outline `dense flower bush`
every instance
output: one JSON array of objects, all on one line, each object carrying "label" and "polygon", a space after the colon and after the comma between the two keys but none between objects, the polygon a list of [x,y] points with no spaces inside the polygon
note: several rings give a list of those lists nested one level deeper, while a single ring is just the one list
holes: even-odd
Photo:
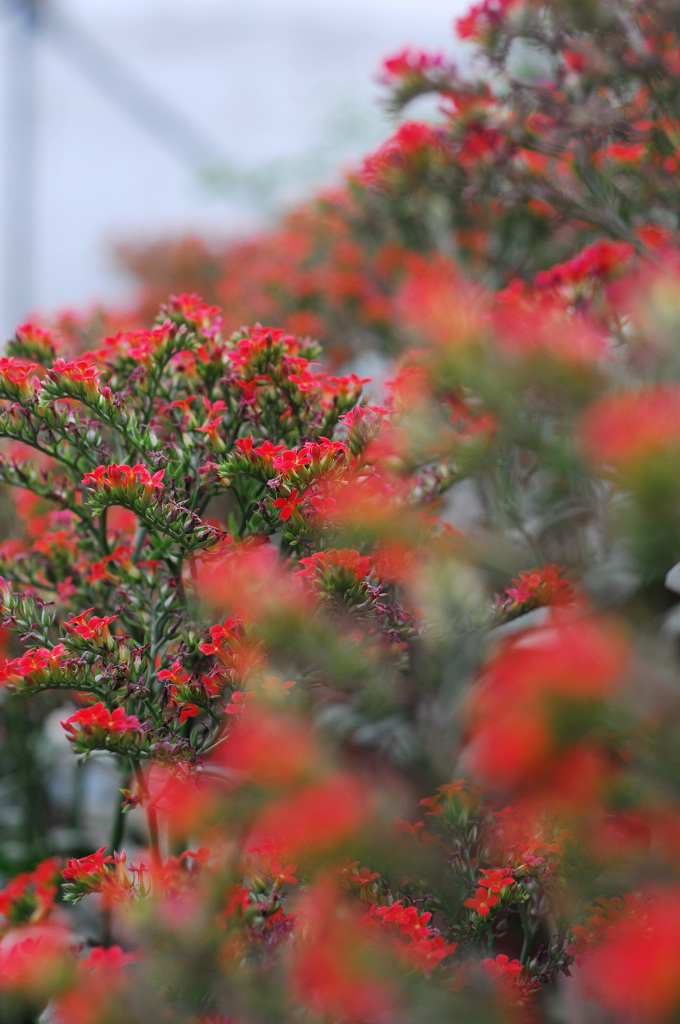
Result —
[{"label": "dense flower bush", "polygon": [[[384,64],[395,107],[429,90],[442,96],[444,119],[435,126],[406,121],[331,206],[295,213],[274,238],[228,252],[222,309],[179,286],[151,326],[65,317],[55,328],[22,324],[0,361],[2,515],[8,531],[0,550],[3,842],[0,846],[0,1018],[10,1024],[117,1024],[166,1020],[186,1024],[402,1024],[436,1022],[674,1021],[680,1011],[680,798],[678,657],[680,573],[680,395],[677,188],[678,7],[674,4],[580,4],[484,0],[457,27],[486,57],[486,82],[464,81],[444,57],[405,51]],[[382,391],[337,364],[341,355],[379,336],[402,353]],[[98,766],[118,774],[104,795],[83,809]],[[247,294],[263,302],[247,328],[239,325]],[[335,362],[323,364],[312,330],[330,339]],[[282,301],[267,305],[265,292],[278,276]],[[69,745],[80,767],[64,770]]]},{"label": "dense flower bush", "polygon": [[234,313],[234,322],[268,321],[322,339],[327,355],[339,360],[370,345],[390,353],[405,346],[400,291],[407,278],[455,274],[458,267],[487,286],[501,288],[520,278],[547,291],[572,289],[580,298],[591,293],[593,282],[613,275],[643,250],[667,242],[677,223],[678,64],[676,51],[676,4],[587,3],[499,2],[479,4],[456,25],[459,37],[475,44],[482,59],[479,76],[462,75],[446,56],[408,49],[385,60],[381,75],[392,112],[402,112],[412,100],[430,94],[440,99],[437,124],[408,120],[341,185],[289,214],[276,229],[254,238],[219,245],[192,238],[146,246],[121,246],[121,261],[141,285],[136,315],[150,319],[170,292],[193,290]]}]

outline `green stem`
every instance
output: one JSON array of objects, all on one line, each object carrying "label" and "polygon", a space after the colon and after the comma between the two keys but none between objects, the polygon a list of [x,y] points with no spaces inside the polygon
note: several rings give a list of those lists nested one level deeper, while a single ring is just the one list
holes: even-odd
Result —
[{"label": "green stem", "polygon": [[146,811],[148,832],[149,832],[149,844],[153,867],[157,870],[161,868],[162,864],[162,856],[161,858],[157,815],[155,808],[149,803],[149,793],[143,771],[138,761],[133,766],[133,770]]},{"label": "green stem", "polygon": [[47,856],[46,839],[48,835],[47,814],[47,798],[37,766],[32,745],[35,735],[35,724],[31,721],[27,703],[16,695],[11,695],[5,705],[5,712],[10,749],[12,750],[14,763],[18,768],[18,779],[23,807],[22,826],[23,855],[27,861],[35,861]]},{"label": "green stem", "polygon": [[134,551],[132,557],[132,562],[136,563],[140,556],[143,545],[148,535],[148,527],[140,522],[138,522],[134,540]]},{"label": "green stem", "polygon": [[[126,821],[126,817],[123,807],[123,801],[119,792],[113,823],[112,826],[111,837],[109,845],[112,853],[119,849],[122,844],[124,836]],[[131,783],[133,775],[133,769],[131,768],[125,773],[122,789],[128,789]]]},{"label": "green stem", "polygon": [[522,917],[523,943],[520,955],[520,962],[524,967],[528,960],[534,935],[534,930],[531,926],[527,915],[523,914]]},{"label": "green stem", "polygon": [[104,555],[108,555],[110,553],[107,535],[107,515],[108,509],[104,508],[101,512],[98,518],[98,538],[101,550],[103,551]]},{"label": "green stem", "polygon": [[113,937],[112,932],[112,913],[110,907],[105,907],[102,911],[102,923],[101,944],[106,947],[111,946]]}]

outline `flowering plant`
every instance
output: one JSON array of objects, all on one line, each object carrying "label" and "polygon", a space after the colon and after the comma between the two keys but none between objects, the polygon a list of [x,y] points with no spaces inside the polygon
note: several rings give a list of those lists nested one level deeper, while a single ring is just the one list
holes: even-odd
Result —
[{"label": "flowering plant", "polygon": [[[403,352],[381,394],[365,399],[366,378],[325,370],[305,328],[236,327],[237,300],[222,309],[185,291],[171,297],[150,329],[127,325],[83,344],[77,325],[21,326],[0,363],[3,502],[10,535],[0,549],[0,600],[7,652],[0,669],[7,750],[20,771],[5,770],[10,799],[25,827],[0,852],[0,1011],[3,1021],[110,1024],[162,1018],[180,1024],[387,1024],[417,1021],[559,1021],[574,1013],[661,1024],[678,1016],[680,773],[677,762],[678,509],[677,196],[673,187],[677,21],[674,5],[513,3],[481,3],[458,27],[481,46],[496,86],[463,80],[443,56],[404,51],[384,64],[395,107],[431,90],[443,98],[445,121],[437,126],[406,122],[351,182],[339,233],[327,236],[315,287],[334,299],[315,308],[333,336],[357,292],[338,289],[337,266],[357,269],[361,288],[377,265],[387,274],[377,307],[388,339]],[[106,843],[87,835],[77,798],[68,809],[69,828],[48,826],[61,809],[42,776],[37,735],[46,751],[52,717],[79,762],[75,791],[102,765],[116,766]],[[379,251],[361,233],[370,222],[385,232]],[[351,350],[366,306],[346,326]]]}]

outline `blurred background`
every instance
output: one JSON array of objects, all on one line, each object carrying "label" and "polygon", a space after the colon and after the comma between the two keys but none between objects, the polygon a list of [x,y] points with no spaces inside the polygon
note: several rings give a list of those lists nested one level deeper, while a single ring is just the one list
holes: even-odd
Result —
[{"label": "blurred background", "polygon": [[469,6],[467,0],[277,0],[0,0],[0,49],[3,72],[0,79],[1,266],[0,329],[3,339],[30,314],[48,315],[57,309],[126,301],[130,286],[113,255],[114,243],[150,241],[192,233],[215,239],[242,235],[272,222],[277,212],[335,179],[390,132],[389,118],[381,106],[377,75],[382,59],[407,45],[456,53],[451,23]]}]

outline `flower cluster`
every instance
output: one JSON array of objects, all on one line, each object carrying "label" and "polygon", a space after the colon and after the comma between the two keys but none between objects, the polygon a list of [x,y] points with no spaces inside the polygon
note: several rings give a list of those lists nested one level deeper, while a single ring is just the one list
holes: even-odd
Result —
[{"label": "flower cluster", "polygon": [[[396,927],[400,946],[406,959],[415,964],[426,972],[433,970],[441,961],[456,952],[457,943],[446,943],[438,931],[429,924],[433,914],[427,911],[420,914],[415,906],[404,906],[399,900],[387,906],[372,906],[368,917]],[[407,940],[404,945],[404,936]]]},{"label": "flower cluster", "polygon": [[76,903],[85,896],[94,893],[100,894],[106,903],[129,899],[135,891],[135,882],[125,867],[126,853],[105,855],[106,847],[102,847],[93,854],[77,859],[70,859],[60,873],[64,882],[63,891],[64,899]]},{"label": "flower cluster", "polygon": [[108,749],[124,752],[137,752],[142,742],[143,738],[140,722],[136,715],[128,715],[121,706],[110,712],[101,701],[89,707],[79,710],[61,723],[75,752],[80,753],[87,753],[93,750]]},{"label": "flower cluster", "polygon": [[116,498],[131,501],[138,497],[142,498],[142,504],[148,506],[155,497],[164,490],[163,478],[165,470],[161,469],[152,475],[144,464],[138,464],[134,466],[111,464],[107,466],[100,465],[91,473],[85,474],[82,481],[85,486],[92,489],[97,495],[104,495],[114,503]]},{"label": "flower cluster", "polygon": [[53,649],[41,648],[28,649],[20,657],[10,660],[6,660],[0,669],[0,684],[10,689],[29,692],[36,688],[59,685],[60,681],[69,681],[70,675],[65,657],[66,651],[64,644],[58,644]]},{"label": "flower cluster", "polygon": [[576,599],[574,587],[567,579],[561,578],[562,568],[555,564],[549,564],[519,573],[518,579],[512,579],[513,586],[506,587],[504,593],[496,598],[495,604],[498,614],[504,618],[512,618],[530,611],[538,607],[551,606],[568,607],[574,604]]}]

